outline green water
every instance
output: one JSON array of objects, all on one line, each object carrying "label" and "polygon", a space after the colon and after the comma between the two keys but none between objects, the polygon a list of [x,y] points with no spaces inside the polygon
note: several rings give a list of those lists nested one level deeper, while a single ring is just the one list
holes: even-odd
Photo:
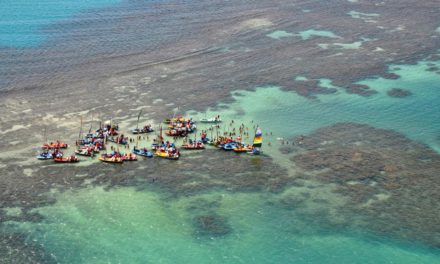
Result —
[{"label": "green water", "polygon": [[[434,263],[439,260],[434,254],[421,247],[394,244],[387,240],[371,237],[367,238],[348,234],[316,233],[292,212],[268,206],[266,202],[274,197],[260,194],[235,194],[218,192],[170,201],[164,200],[156,193],[135,191],[131,188],[123,188],[105,192],[102,188],[89,188],[59,195],[57,204],[37,210],[48,218],[45,222],[37,225],[23,224],[18,229],[32,231],[31,239],[41,244],[62,263],[257,263]],[[216,212],[227,218],[233,232],[225,237],[199,237],[195,235],[191,220],[195,215],[187,209],[197,203],[200,199],[218,202]],[[309,231],[298,234],[297,229]]]},{"label": "green water", "polygon": [[[266,131],[271,131],[278,137],[289,137],[309,133],[318,128],[340,122],[356,122],[368,124],[376,127],[393,129],[407,136],[412,139],[427,144],[440,152],[440,123],[439,119],[440,107],[440,74],[428,70],[430,62],[423,61],[415,65],[405,65],[391,66],[390,71],[401,76],[398,80],[393,80],[378,78],[365,80],[358,83],[367,85],[378,92],[378,94],[367,97],[347,93],[343,90],[332,85],[330,80],[324,79],[320,80],[320,86],[339,89],[335,94],[317,96],[318,100],[310,100],[291,92],[282,91],[279,87],[265,87],[257,88],[256,92],[238,91],[239,96],[235,96],[236,101],[228,106],[229,108],[221,113],[224,119],[248,120],[255,120]],[[409,91],[413,94],[405,98],[394,98],[387,95],[388,91],[393,88],[402,88]],[[292,76],[292,79],[305,80],[307,76]],[[213,115],[219,111],[208,111],[207,116]]]}]

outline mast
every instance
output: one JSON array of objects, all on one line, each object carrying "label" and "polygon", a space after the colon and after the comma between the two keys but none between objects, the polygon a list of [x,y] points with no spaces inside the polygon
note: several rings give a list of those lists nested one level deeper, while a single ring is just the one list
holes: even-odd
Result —
[{"label": "mast", "polygon": [[139,130],[138,127],[140,117],[142,113],[142,111],[141,109],[138,115],[136,129],[137,132]]},{"label": "mast", "polygon": [[81,140],[82,134],[83,119],[81,115],[80,120],[80,128],[78,140]]},{"label": "mast", "polygon": [[88,134],[91,134],[92,130],[93,120],[93,113],[91,116],[91,121],[89,130]]},{"label": "mast", "polygon": [[43,134],[44,141],[44,144],[48,143],[47,142],[47,129],[45,126]]}]

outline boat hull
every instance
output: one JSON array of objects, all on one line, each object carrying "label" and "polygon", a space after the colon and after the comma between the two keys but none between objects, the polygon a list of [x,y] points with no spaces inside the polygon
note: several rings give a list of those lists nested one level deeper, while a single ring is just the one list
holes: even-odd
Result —
[{"label": "boat hull", "polygon": [[102,156],[98,158],[101,161],[107,163],[122,164],[123,162],[122,158],[110,158],[102,157]]}]

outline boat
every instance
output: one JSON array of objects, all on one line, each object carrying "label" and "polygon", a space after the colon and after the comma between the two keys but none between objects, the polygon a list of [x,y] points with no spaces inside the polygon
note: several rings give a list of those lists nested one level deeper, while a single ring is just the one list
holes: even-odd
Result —
[{"label": "boat", "polygon": [[223,121],[221,120],[220,116],[215,116],[217,117],[207,118],[203,118],[199,120],[199,122],[204,123],[219,123]]},{"label": "boat", "polygon": [[141,116],[142,112],[142,110],[140,110],[139,114],[138,114],[136,127],[137,128],[131,129],[131,133],[134,134],[141,134],[154,132],[154,129],[148,124],[143,127],[144,128],[139,128],[139,120]]},{"label": "boat", "polygon": [[80,161],[76,156],[73,155],[69,157],[58,157],[54,158],[54,162],[61,163],[76,163]]},{"label": "boat", "polygon": [[263,139],[262,133],[261,129],[258,128],[255,133],[254,140],[253,139],[252,149],[251,149],[246,153],[250,154],[257,155],[261,154],[262,151],[261,150]]},{"label": "boat", "polygon": [[42,149],[63,149],[68,148],[68,144],[60,141],[55,141],[57,142],[52,142],[44,144],[42,147]]},{"label": "boat", "polygon": [[123,163],[124,159],[123,161],[122,157],[112,156],[108,156],[104,154],[100,156],[99,157],[98,159],[103,162],[110,163],[115,163],[119,164]]},{"label": "boat", "polygon": [[125,145],[129,144],[128,143],[128,138],[124,138],[122,134],[121,136],[116,138],[112,137],[108,138],[108,141],[118,144]]},{"label": "boat", "polygon": [[193,122],[192,119],[193,118],[177,117],[173,118],[175,117],[171,118],[168,118],[164,120],[164,123],[167,124],[179,122],[181,123],[186,122]]},{"label": "boat", "polygon": [[76,150],[75,149],[75,154],[82,156],[86,156],[89,157],[94,156],[95,151],[94,150],[92,147],[82,147],[84,148],[80,148]]},{"label": "boat", "polygon": [[132,152],[137,155],[151,158],[152,156],[153,158],[154,154],[146,149],[146,148],[141,149],[134,147]]},{"label": "boat", "polygon": [[50,152],[43,152],[39,154],[36,158],[39,160],[46,160],[53,159],[53,154]]},{"label": "boat", "polygon": [[219,145],[223,150],[227,150],[228,151],[232,150],[238,146],[238,143],[236,142],[230,142],[223,144]]},{"label": "boat", "polygon": [[131,133],[134,134],[142,134],[154,132],[154,129],[149,126],[144,126],[143,128],[139,129],[140,128],[135,128],[131,130]]},{"label": "boat", "polygon": [[196,141],[198,142],[193,142],[187,143],[182,145],[182,148],[188,150],[196,150],[205,149],[205,148],[204,144],[200,141]]},{"label": "boat", "polygon": [[172,137],[176,136],[183,137],[187,136],[189,132],[185,130],[181,129],[169,129],[171,130],[166,130],[165,133],[167,136],[174,136]]},{"label": "boat", "polygon": [[122,157],[123,161],[137,161],[137,157],[136,155],[131,153],[126,153],[128,154],[123,154]]},{"label": "boat", "polygon": [[247,145],[241,144],[243,145],[238,145],[237,147],[233,149],[234,152],[239,153],[245,153],[251,150],[252,150],[252,146],[248,145]]},{"label": "boat", "polygon": [[157,150],[155,153],[156,156],[167,159],[174,160],[178,160],[180,156],[179,152],[178,151],[174,152],[167,151],[161,150]]}]

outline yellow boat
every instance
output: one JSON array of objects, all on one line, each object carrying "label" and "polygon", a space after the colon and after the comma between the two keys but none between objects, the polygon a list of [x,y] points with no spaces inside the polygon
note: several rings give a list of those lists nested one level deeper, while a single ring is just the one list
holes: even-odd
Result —
[{"label": "yellow boat", "polygon": [[253,149],[251,148],[253,147],[247,146],[241,145],[243,146],[239,146],[233,149],[234,152],[239,153],[245,153]]},{"label": "yellow boat", "polygon": [[120,157],[109,157],[101,156],[97,158],[99,159],[99,160],[103,162],[110,163],[116,163],[120,164],[123,163],[124,160]]},{"label": "yellow boat", "polygon": [[156,156],[167,159],[174,160],[178,160],[180,156],[178,153],[169,153],[165,151],[156,151],[155,154]]}]

